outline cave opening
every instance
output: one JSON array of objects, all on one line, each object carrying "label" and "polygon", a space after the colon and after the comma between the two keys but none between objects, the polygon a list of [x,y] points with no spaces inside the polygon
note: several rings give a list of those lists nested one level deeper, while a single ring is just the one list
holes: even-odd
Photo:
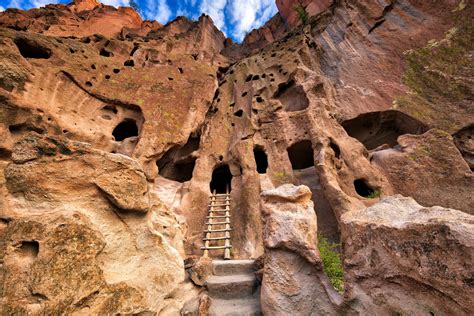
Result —
[{"label": "cave opening", "polygon": [[25,38],[20,37],[13,40],[15,44],[19,50],[21,55],[25,58],[38,59],[47,59],[51,57],[52,53],[50,49],[42,46],[38,43],[32,40]]},{"label": "cave opening", "polygon": [[131,119],[125,119],[125,120],[118,124],[113,131],[113,135],[116,141],[122,141],[127,138],[138,136],[138,132],[139,132],[137,124],[135,120]]},{"label": "cave opening", "polygon": [[211,183],[210,184],[210,188],[211,192],[214,192],[220,194],[226,193],[231,191],[231,187],[232,175],[229,166],[226,164],[222,165],[221,165],[213,170]]},{"label": "cave opening", "polygon": [[268,166],[268,159],[263,147],[257,145],[254,149],[254,156],[257,168],[257,172],[260,174],[265,174],[267,170]]},{"label": "cave opening", "polygon": [[356,179],[354,182],[354,187],[358,195],[359,195],[365,198],[372,198],[379,194],[379,191],[370,187],[364,179]]},{"label": "cave opening", "polygon": [[38,256],[39,252],[39,244],[38,242],[33,240],[34,241],[22,241],[20,246],[19,249],[20,254],[25,257],[35,258]]},{"label": "cave opening", "polygon": [[103,48],[102,48],[99,53],[101,55],[99,56],[110,57],[111,55],[111,51],[110,53],[107,49]]},{"label": "cave opening", "polygon": [[330,147],[334,152],[336,158],[339,159],[340,157],[341,152],[339,147],[335,142],[331,140],[330,144],[329,145]]},{"label": "cave opening", "polygon": [[341,122],[342,126],[350,136],[360,141],[369,150],[375,149],[380,146],[386,144],[392,147],[396,146],[398,143],[397,139],[400,135],[407,134],[413,134],[415,135],[422,134],[428,130],[428,127],[424,124],[416,119],[402,112],[394,110],[389,110],[387,111],[364,113],[352,119]]},{"label": "cave opening", "polygon": [[159,174],[164,177],[170,180],[177,181],[182,183],[191,180],[195,166],[197,157],[190,157],[177,161],[170,160],[165,157],[165,159],[160,159],[157,163],[159,170]]},{"label": "cave opening", "polygon": [[199,149],[200,141],[200,133],[190,135],[186,144],[181,146],[177,145],[168,150],[156,163],[159,171],[159,175],[171,180],[181,182],[191,181],[197,158],[198,157],[192,155],[193,152]]},{"label": "cave opening", "polygon": [[311,140],[302,140],[290,146],[287,150],[290,161],[293,169],[296,170],[305,169],[314,166],[314,155]]}]

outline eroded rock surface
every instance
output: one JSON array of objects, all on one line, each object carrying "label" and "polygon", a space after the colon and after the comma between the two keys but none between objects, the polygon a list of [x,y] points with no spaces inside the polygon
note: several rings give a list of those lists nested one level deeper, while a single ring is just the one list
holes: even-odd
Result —
[{"label": "eroded rock surface", "polygon": [[[324,293],[317,280],[322,272],[313,238],[317,231],[331,241],[341,242],[341,215],[362,210],[397,192],[415,198],[421,205],[451,207],[470,214],[473,209],[472,136],[473,111],[472,102],[472,4],[465,1],[291,1],[276,1],[280,11],[261,28],[250,32],[241,45],[231,42],[205,14],[195,22],[181,16],[164,26],[155,21],[144,21],[130,8],[115,8],[90,0],[77,0],[67,5],[58,4],[25,11],[10,9],[0,13],[0,237],[5,248],[4,280],[10,285],[17,270],[22,275],[16,292],[10,291],[2,297],[6,311],[106,313],[154,313],[175,314],[199,301],[192,282],[180,283],[184,276],[183,259],[202,256],[203,232],[211,190],[231,188],[232,250],[233,259],[257,258],[270,251],[268,275],[296,280],[291,287],[286,286],[268,296],[292,306],[291,292],[313,300],[313,292]],[[62,294],[55,293],[46,279],[30,279],[44,259],[73,267],[72,280],[47,270],[51,279],[61,279]],[[297,208],[306,220],[301,231],[282,225],[279,208],[289,211]],[[63,239],[82,235],[87,236],[88,245],[79,240],[73,246],[87,253],[88,262],[60,257],[55,251],[63,248],[72,259],[77,255]],[[41,233],[29,235],[22,229],[14,231],[11,225],[41,225]],[[270,190],[287,183],[308,185],[309,191],[276,190]],[[272,211],[264,226],[260,193],[270,189],[264,208]],[[311,311],[333,310],[333,299],[315,306],[302,304]],[[91,278],[80,281],[82,271],[91,271]],[[351,311],[359,310],[352,300],[346,307]],[[68,282],[82,290],[73,293]],[[299,290],[297,281],[309,287]],[[299,218],[288,217],[291,223],[297,223]],[[264,235],[266,224],[272,234]],[[62,224],[72,228],[64,233]],[[300,268],[310,275],[295,272]]]},{"label": "eroded rock surface", "polygon": [[275,189],[262,192],[262,213],[264,224],[264,230],[265,259],[261,291],[261,305],[264,315],[287,315],[293,313],[300,315],[311,315],[334,314],[340,301],[339,295],[331,286],[327,278],[322,271],[322,266],[317,247],[317,233],[316,218],[309,188],[305,186],[297,186],[286,184]]},{"label": "eroded rock surface", "polygon": [[[183,263],[178,251],[174,246],[172,235],[168,239],[166,227],[148,228],[162,212],[150,203],[147,183],[143,172],[138,163],[127,157],[94,150],[87,144],[69,141],[63,138],[32,135],[24,139],[15,146],[12,155],[13,162],[5,168],[5,185],[8,192],[4,191],[2,199],[9,202],[3,206],[0,213],[1,223],[2,295],[0,309],[2,314],[19,313],[38,314],[65,313],[90,313],[94,314],[158,312],[166,306],[165,301],[184,279]],[[168,221],[175,220],[169,213]]]},{"label": "eroded rock surface", "polygon": [[420,205],[413,199],[398,195],[383,199],[377,204],[362,211],[346,213],[342,216],[346,281],[346,299],[355,299],[355,305],[359,307],[363,315],[368,312],[378,314],[398,313],[405,314],[448,314],[467,315],[471,313],[474,307],[472,299],[474,294],[472,286],[473,274],[474,220],[474,216],[455,210],[436,206],[428,208]]}]

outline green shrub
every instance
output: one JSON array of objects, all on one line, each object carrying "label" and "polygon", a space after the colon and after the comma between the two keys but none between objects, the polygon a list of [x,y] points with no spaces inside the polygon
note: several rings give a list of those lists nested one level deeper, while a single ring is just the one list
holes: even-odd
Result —
[{"label": "green shrub", "polygon": [[294,7],[294,9],[297,13],[301,22],[304,24],[302,25],[307,25],[309,20],[309,18],[308,14],[303,6],[299,5],[298,5]]},{"label": "green shrub", "polygon": [[380,197],[381,193],[381,190],[377,190],[377,189],[373,191],[367,196],[367,198],[372,199]]},{"label": "green shrub", "polygon": [[318,235],[318,247],[323,264],[323,268],[324,272],[328,277],[332,285],[341,295],[344,291],[344,274],[342,262],[340,254],[335,250],[341,245],[339,244],[329,242],[326,238],[319,234]]}]

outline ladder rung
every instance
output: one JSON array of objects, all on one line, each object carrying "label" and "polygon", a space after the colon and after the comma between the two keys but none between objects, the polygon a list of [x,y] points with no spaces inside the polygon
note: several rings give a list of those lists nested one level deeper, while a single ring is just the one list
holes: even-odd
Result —
[{"label": "ladder rung", "polygon": [[205,238],[202,240],[207,241],[211,241],[226,240],[231,238],[229,237],[212,237],[208,238]]},{"label": "ladder rung", "polygon": [[206,222],[206,225],[220,225],[229,224],[230,226],[230,222],[218,222],[212,223]]},{"label": "ladder rung", "polygon": [[232,248],[232,246],[230,245],[226,246],[215,246],[201,247],[202,250],[206,250],[221,249]]},{"label": "ladder rung", "polygon": [[215,212],[225,212],[229,211],[230,213],[230,210],[213,210],[211,211],[210,209],[208,213]]},{"label": "ladder rung", "polygon": [[233,230],[231,229],[218,229],[214,230],[205,230],[202,232],[206,233],[221,232],[229,232]]},{"label": "ladder rung", "polygon": [[230,206],[230,204],[211,204],[209,205],[208,206],[208,207],[212,207],[223,206]]},{"label": "ladder rung", "polygon": [[214,216],[208,216],[205,218],[229,218],[232,216],[228,215],[218,215]]}]

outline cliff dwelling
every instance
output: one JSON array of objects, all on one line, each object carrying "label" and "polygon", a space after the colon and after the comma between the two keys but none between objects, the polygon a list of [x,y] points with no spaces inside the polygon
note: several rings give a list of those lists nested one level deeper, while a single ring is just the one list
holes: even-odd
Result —
[{"label": "cliff dwelling", "polygon": [[45,1],[17,0],[0,3],[0,315],[197,315],[201,316],[300,315],[473,315],[474,209],[473,3],[461,0],[419,1],[248,0],[230,1],[114,1],[101,2],[97,0]]}]

